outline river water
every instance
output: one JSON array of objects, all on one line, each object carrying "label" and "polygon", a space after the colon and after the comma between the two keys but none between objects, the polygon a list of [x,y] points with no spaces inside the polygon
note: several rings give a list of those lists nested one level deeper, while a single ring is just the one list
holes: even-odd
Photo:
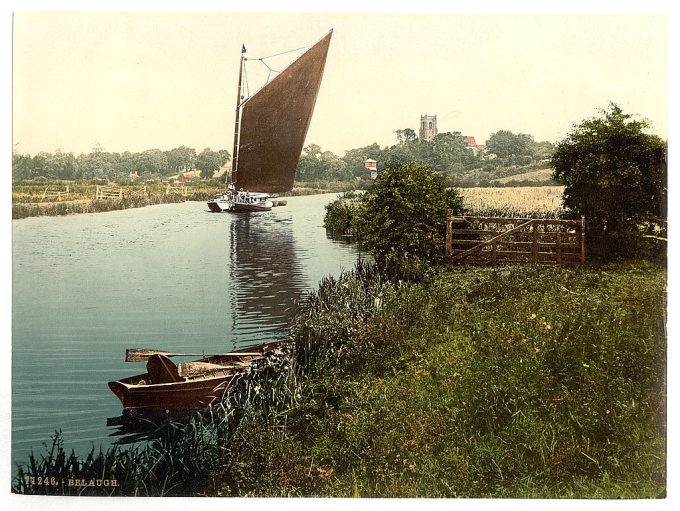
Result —
[{"label": "river water", "polygon": [[66,447],[82,454],[115,441],[113,426],[107,426],[107,418],[120,416],[121,404],[108,388],[107,382],[144,371],[144,363],[125,363],[125,348],[146,347],[181,353],[214,353],[285,338],[296,303],[324,277],[352,267],[359,255],[353,246],[327,238],[323,225],[324,207],[336,194],[289,198],[288,205],[265,213],[237,214],[210,214],[205,203],[190,202],[67,217],[40,217],[13,221],[12,451],[13,463],[26,461],[32,447],[37,453],[55,430],[62,430]]}]

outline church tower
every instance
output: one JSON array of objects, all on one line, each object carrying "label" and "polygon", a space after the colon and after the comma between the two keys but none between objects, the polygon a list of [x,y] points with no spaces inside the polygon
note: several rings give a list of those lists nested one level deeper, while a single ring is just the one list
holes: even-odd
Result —
[{"label": "church tower", "polygon": [[432,141],[438,133],[437,128],[437,115],[431,116],[426,114],[424,115],[421,114],[421,119],[420,123],[419,136],[420,140],[425,141]]}]

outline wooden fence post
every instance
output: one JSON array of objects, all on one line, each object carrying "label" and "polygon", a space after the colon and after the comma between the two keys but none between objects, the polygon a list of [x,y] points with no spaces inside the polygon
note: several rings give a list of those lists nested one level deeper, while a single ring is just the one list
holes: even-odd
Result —
[{"label": "wooden fence post", "polygon": [[585,265],[585,259],[586,255],[585,248],[585,216],[582,215],[581,218],[581,230],[580,228],[581,234],[581,253],[580,258],[582,266],[584,263]]},{"label": "wooden fence post", "polygon": [[532,260],[535,265],[538,261],[538,237],[537,222],[534,220],[532,223],[533,230],[532,233]]},{"label": "wooden fence post", "polygon": [[450,207],[447,210],[446,237],[445,252],[447,262],[451,262],[450,261],[452,254],[452,221],[453,211]]}]

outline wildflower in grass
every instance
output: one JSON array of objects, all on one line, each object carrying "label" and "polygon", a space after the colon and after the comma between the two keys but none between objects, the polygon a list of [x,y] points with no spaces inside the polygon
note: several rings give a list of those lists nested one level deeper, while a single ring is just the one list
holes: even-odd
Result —
[{"label": "wildflower in grass", "polygon": [[327,466],[319,466],[321,467],[317,467],[318,477],[321,479],[326,479],[330,478],[334,471],[335,470],[331,467]]}]

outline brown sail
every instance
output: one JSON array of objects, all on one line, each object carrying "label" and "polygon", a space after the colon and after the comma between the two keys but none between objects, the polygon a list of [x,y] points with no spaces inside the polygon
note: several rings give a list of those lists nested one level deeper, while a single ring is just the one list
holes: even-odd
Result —
[{"label": "brown sail", "polygon": [[292,190],[295,172],[309,126],[318,93],[332,33],[332,29],[328,34],[243,104],[241,113],[238,158],[234,181],[235,189],[272,193]]}]

